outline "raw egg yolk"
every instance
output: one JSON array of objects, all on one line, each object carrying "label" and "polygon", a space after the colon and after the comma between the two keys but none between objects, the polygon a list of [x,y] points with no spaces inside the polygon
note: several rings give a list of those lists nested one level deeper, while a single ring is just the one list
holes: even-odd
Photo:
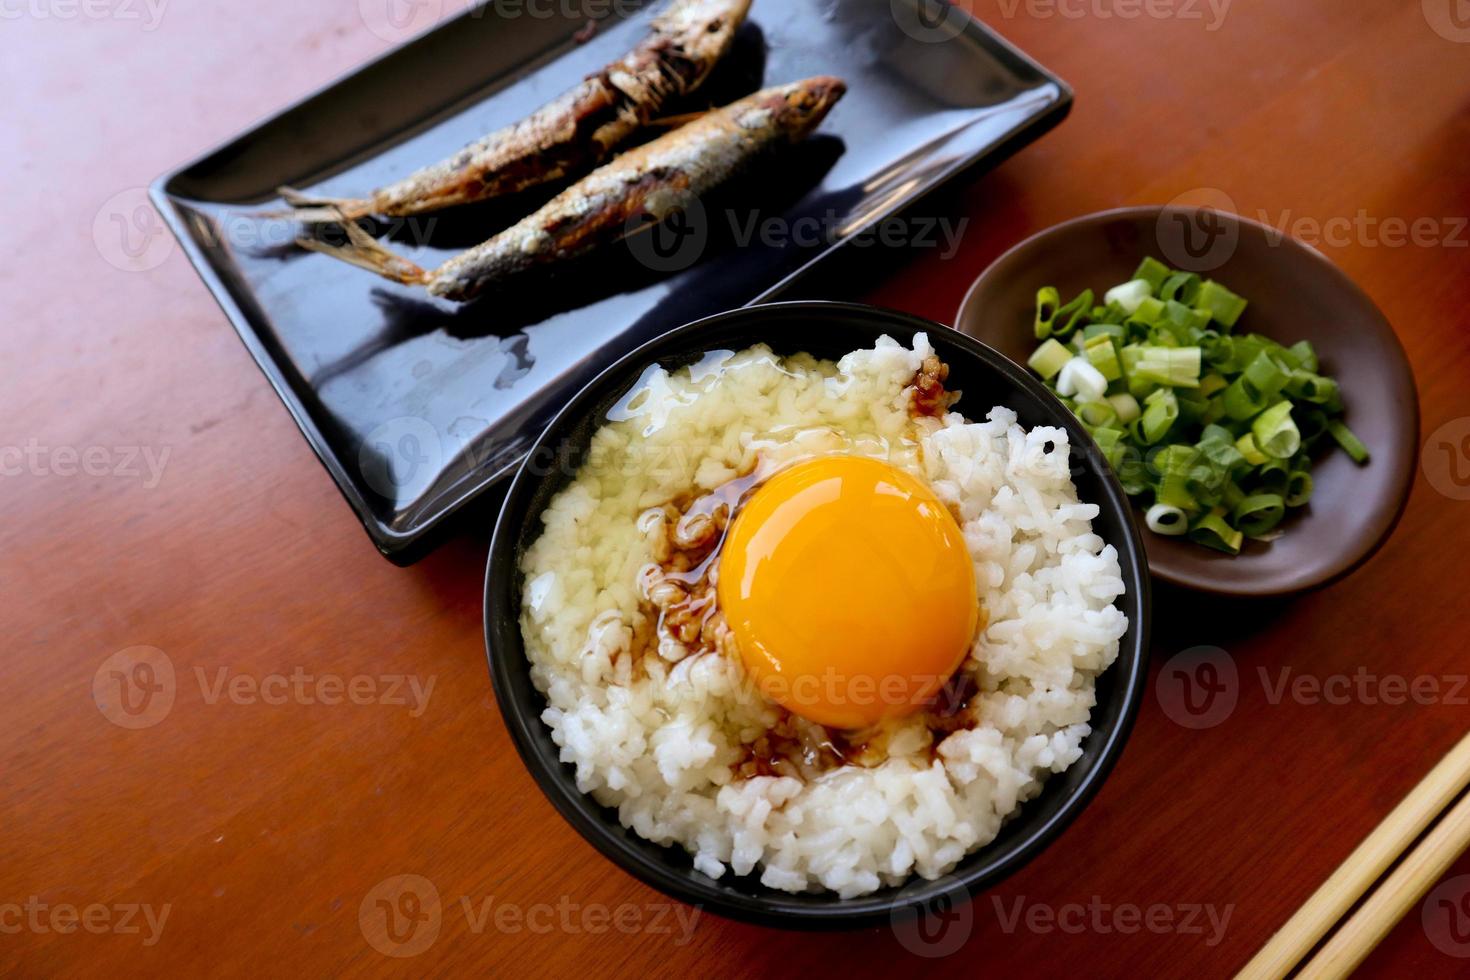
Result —
[{"label": "raw egg yolk", "polygon": [[746,667],[763,695],[805,718],[833,728],[857,729],[914,711],[935,695],[961,664],[973,642],[979,613],[973,565],[958,523],[924,483],[884,462],[855,456],[829,456],[801,463],[777,474],[755,492],[737,516],[724,543],[718,574],[718,599]]}]

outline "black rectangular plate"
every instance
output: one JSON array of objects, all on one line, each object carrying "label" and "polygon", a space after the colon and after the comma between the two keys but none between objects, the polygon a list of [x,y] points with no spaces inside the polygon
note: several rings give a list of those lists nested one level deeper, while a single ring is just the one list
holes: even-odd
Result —
[{"label": "black rectangular plate", "polygon": [[[776,295],[817,262],[964,170],[996,163],[1062,120],[1072,103],[1068,87],[973,19],[940,0],[757,0],[730,54],[687,109],[722,104],[759,87],[826,73],[845,78],[850,91],[811,140],[760,163],[709,201],[681,230],[700,228],[694,264],[688,251],[675,253],[661,271],[627,247],[609,249],[465,306],[447,303],[291,244],[298,226],[259,215],[281,205],[274,188],[286,184],[330,196],[359,197],[528,113],[635,44],[657,4],[602,22],[590,41],[573,38],[577,25],[561,17],[502,18],[493,4],[466,12],[153,184],[153,200],[381,552],[399,564],[421,558],[448,517],[511,471],[562,403],[606,364],[641,343],[684,322]],[[429,268],[522,217],[555,192],[556,188],[384,227],[390,248]],[[741,242],[750,226],[775,218],[802,242],[763,235]]]}]

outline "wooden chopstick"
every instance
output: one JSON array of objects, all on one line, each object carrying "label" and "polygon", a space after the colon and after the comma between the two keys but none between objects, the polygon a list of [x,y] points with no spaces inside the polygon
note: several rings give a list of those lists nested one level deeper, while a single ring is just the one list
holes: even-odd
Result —
[{"label": "wooden chopstick", "polygon": [[1317,955],[1310,960],[1298,975],[1301,980],[1347,977],[1387,935],[1401,918],[1419,901],[1470,845],[1470,794],[1466,794],[1380,886],[1374,889],[1362,906],[1332,937]]},{"label": "wooden chopstick", "polygon": [[[1470,783],[1470,734],[1466,735],[1371,833],[1239,973],[1236,980],[1282,980],[1452,802]],[[1354,935],[1367,936],[1367,932],[1359,931]]]}]

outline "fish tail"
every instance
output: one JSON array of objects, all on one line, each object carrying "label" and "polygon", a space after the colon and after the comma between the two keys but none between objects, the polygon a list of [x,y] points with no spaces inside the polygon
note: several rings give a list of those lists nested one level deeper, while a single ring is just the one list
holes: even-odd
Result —
[{"label": "fish tail", "polygon": [[372,200],[360,199],[344,199],[313,197],[287,186],[280,186],[276,192],[294,209],[284,214],[307,224],[318,224],[331,223],[344,219],[351,221],[370,216],[375,212]]},{"label": "fish tail", "polygon": [[347,232],[349,242],[339,245],[304,237],[296,239],[299,247],[328,255],[396,282],[408,285],[428,285],[433,277],[429,271],[389,251],[340,211],[333,211],[334,216],[329,219],[332,223],[340,223]]}]

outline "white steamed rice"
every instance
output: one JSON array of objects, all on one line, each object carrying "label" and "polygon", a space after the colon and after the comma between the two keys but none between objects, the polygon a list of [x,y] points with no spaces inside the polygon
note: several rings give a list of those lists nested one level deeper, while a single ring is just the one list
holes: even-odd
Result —
[{"label": "white steamed rice", "polygon": [[[951,412],[938,419],[912,415],[910,382],[932,348],[920,334],[912,351],[887,338],[834,364],[803,356],[781,359],[762,347],[671,374],[655,368],[595,438],[587,461],[544,513],[544,532],[526,554],[522,627],[534,681],[549,701],[543,718],[582,790],[617,811],[623,824],[650,841],[684,846],[699,870],[713,877],[756,872],[766,886],[793,892],[827,889],[849,898],[919,875],[935,879],[995,837],[1006,817],[1081,756],[1097,676],[1115,660],[1127,619],[1113,603],[1125,590],[1115,550],[1090,531],[1097,505],[1079,502],[1070,478],[1067,434],[1062,428],[1021,429],[1012,411],[996,406],[978,423]],[[648,512],[694,491],[705,492],[753,469],[759,452],[767,464],[833,450],[882,458],[927,480],[962,523],[988,622],[972,652],[979,679],[975,727],[945,736],[934,753],[925,723],[912,717],[888,739],[886,761],[871,768],[845,764],[809,781],[785,776],[739,777],[736,764],[780,716],[744,679],[738,657],[688,657],[652,640],[655,627],[638,587],[641,570],[666,556],[666,528]]]}]

